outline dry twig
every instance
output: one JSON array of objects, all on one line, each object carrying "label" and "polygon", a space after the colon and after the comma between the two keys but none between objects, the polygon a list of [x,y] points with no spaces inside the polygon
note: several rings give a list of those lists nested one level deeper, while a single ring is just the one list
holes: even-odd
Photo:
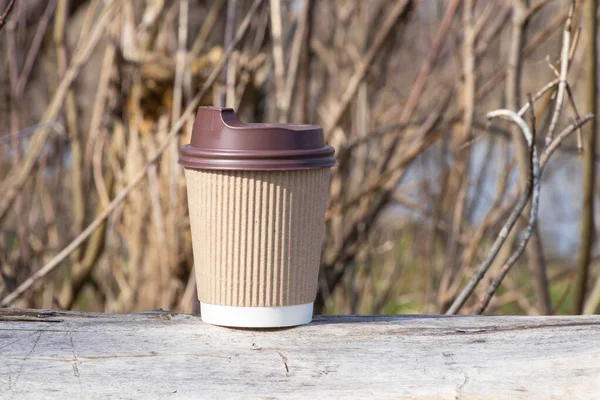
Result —
[{"label": "dry twig", "polygon": [[531,120],[531,137],[527,138],[530,151],[530,158],[531,168],[530,177],[533,190],[529,220],[524,233],[517,248],[514,251],[502,267],[499,275],[488,288],[482,301],[476,310],[476,314],[480,314],[485,310],[491,299],[509,271],[522,254],[534,230],[536,220],[538,211],[540,183],[540,170],[539,161],[535,144],[536,131],[535,114],[533,99],[529,94],[529,100]]},{"label": "dry twig", "polygon": [[14,5],[16,0],[10,0],[2,15],[0,15],[0,29],[4,26],[9,15]]},{"label": "dry twig", "polygon": [[547,134],[546,139],[546,145],[549,145],[553,138],[558,122],[561,113],[564,96],[566,90],[569,59],[569,55],[571,39],[571,28],[574,5],[574,0],[570,6],[567,19],[563,31],[563,44],[562,42],[560,73],[558,88],[555,107]]},{"label": "dry twig", "polygon": [[[577,268],[577,272],[574,288],[574,304],[573,313],[580,314],[594,308],[591,304],[586,311],[585,299],[587,291],[588,279],[594,238],[595,222],[595,196],[596,166],[594,158],[596,148],[597,122],[595,118],[586,128],[585,143],[586,150],[583,161],[581,230],[580,235],[581,244]],[[598,33],[597,24],[598,0],[587,0],[584,6],[587,44],[586,53],[586,109],[590,112],[596,113],[598,104],[597,97],[598,86],[597,77],[597,59],[598,55],[597,46],[598,42],[597,37]],[[569,95],[574,110],[576,111],[570,90]],[[598,300],[592,300],[592,304]],[[594,296],[599,296],[593,292]],[[597,281],[600,282],[600,276]]]},{"label": "dry twig", "polygon": [[[467,300],[477,285],[483,278],[495,259],[499,251],[529,200],[533,187],[533,179],[531,179],[524,188],[522,193],[515,207],[499,233],[487,255],[465,287],[459,294],[445,314],[451,315],[457,313]],[[516,113],[510,110],[498,110],[493,112],[488,113],[488,118],[498,118],[496,117],[510,118],[522,131],[531,149],[533,159],[537,161],[537,155],[531,131],[526,122]],[[532,166],[532,170],[536,167]]]},{"label": "dry twig", "polygon": [[86,240],[123,201],[128,195],[145,177],[148,171],[161,157],[163,152],[169,147],[170,143],[178,134],[181,128],[187,119],[188,115],[194,113],[201,99],[212,85],[234,49],[246,33],[252,17],[262,2],[262,0],[254,0],[251,8],[239,28],[231,45],[226,51],[205,82],[199,92],[190,102],[188,106],[182,113],[177,122],[173,125],[166,138],[155,154],[133,178],[127,186],[114,198],[106,209],[67,246],[49,262],[26,280],[0,302],[0,306],[8,306],[26,292],[37,281],[45,276],[53,270],[73,251]]},{"label": "dry twig", "polygon": [[348,82],[344,91],[341,95],[338,102],[334,105],[334,109],[329,113],[331,114],[325,122],[324,128],[325,136],[328,137],[337,125],[342,115],[353,98],[359,85],[376,55],[387,37],[395,26],[398,19],[408,11],[412,5],[410,0],[397,0],[392,8],[389,12],[388,16],[377,33],[368,51],[360,61],[354,73]]},{"label": "dry twig", "polygon": [[[102,15],[96,24],[92,32],[88,41],[84,43],[77,49],[60,85],[56,90],[52,100],[40,122],[41,124],[56,120],[57,115],[63,104],[63,101],[69,88],[76,78],[102,36],[105,28],[115,15],[121,3],[112,1],[107,3]],[[10,173],[8,174],[9,178],[0,184],[0,192],[4,194],[0,200],[0,220],[2,220],[13,201],[29,176],[41,151],[45,143],[48,133],[48,129],[42,129],[39,134],[35,136],[30,145],[27,153],[21,165],[16,165],[12,167]]]}]

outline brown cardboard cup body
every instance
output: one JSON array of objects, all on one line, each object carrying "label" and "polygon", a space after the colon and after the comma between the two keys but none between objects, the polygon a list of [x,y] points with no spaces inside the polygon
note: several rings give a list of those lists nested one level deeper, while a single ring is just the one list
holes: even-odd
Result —
[{"label": "brown cardboard cup body", "polygon": [[201,303],[239,307],[278,307],[313,303],[317,293],[320,256],[324,230],[324,218],[330,173],[329,167],[318,169],[270,171],[185,170],[198,295]]}]

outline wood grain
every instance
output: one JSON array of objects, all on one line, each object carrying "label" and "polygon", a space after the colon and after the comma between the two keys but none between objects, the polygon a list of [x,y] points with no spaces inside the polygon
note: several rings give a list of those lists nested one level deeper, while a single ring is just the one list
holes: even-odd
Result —
[{"label": "wood grain", "polygon": [[317,317],[311,325],[283,330],[238,330],[206,325],[196,316],[154,312],[126,315],[3,309],[0,315],[0,397],[25,399],[60,398],[327,398],[530,399],[596,398],[600,392],[600,316],[560,317],[385,316],[337,316]]}]

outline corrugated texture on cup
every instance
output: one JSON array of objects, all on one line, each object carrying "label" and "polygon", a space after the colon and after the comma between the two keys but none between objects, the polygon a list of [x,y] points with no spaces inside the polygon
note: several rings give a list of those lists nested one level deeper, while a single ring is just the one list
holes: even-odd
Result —
[{"label": "corrugated texture on cup", "polygon": [[208,304],[248,307],[264,307],[285,306],[312,303],[317,295],[320,253],[324,232],[323,218],[325,211],[330,173],[329,169],[317,169],[286,171],[219,171],[186,169],[185,173],[188,184],[188,198],[199,300]]},{"label": "corrugated texture on cup", "polygon": [[190,144],[183,146],[180,150],[179,164],[190,169],[247,170],[290,170],[328,168],[335,165],[334,148],[325,144],[322,128],[314,125],[278,124],[248,124],[241,122],[231,108],[199,107],[192,133]]}]

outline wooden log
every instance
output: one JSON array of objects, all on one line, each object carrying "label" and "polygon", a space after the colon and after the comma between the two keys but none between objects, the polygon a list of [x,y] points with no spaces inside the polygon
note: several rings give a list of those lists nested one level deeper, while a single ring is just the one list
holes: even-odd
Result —
[{"label": "wooden log", "polygon": [[11,309],[0,310],[0,398],[30,399],[53,398],[211,398],[374,398],[483,399],[594,399],[600,397],[600,316],[553,317],[335,316],[316,317],[312,324],[296,328],[272,330],[239,330],[206,325],[196,316],[154,312],[126,315]]}]

